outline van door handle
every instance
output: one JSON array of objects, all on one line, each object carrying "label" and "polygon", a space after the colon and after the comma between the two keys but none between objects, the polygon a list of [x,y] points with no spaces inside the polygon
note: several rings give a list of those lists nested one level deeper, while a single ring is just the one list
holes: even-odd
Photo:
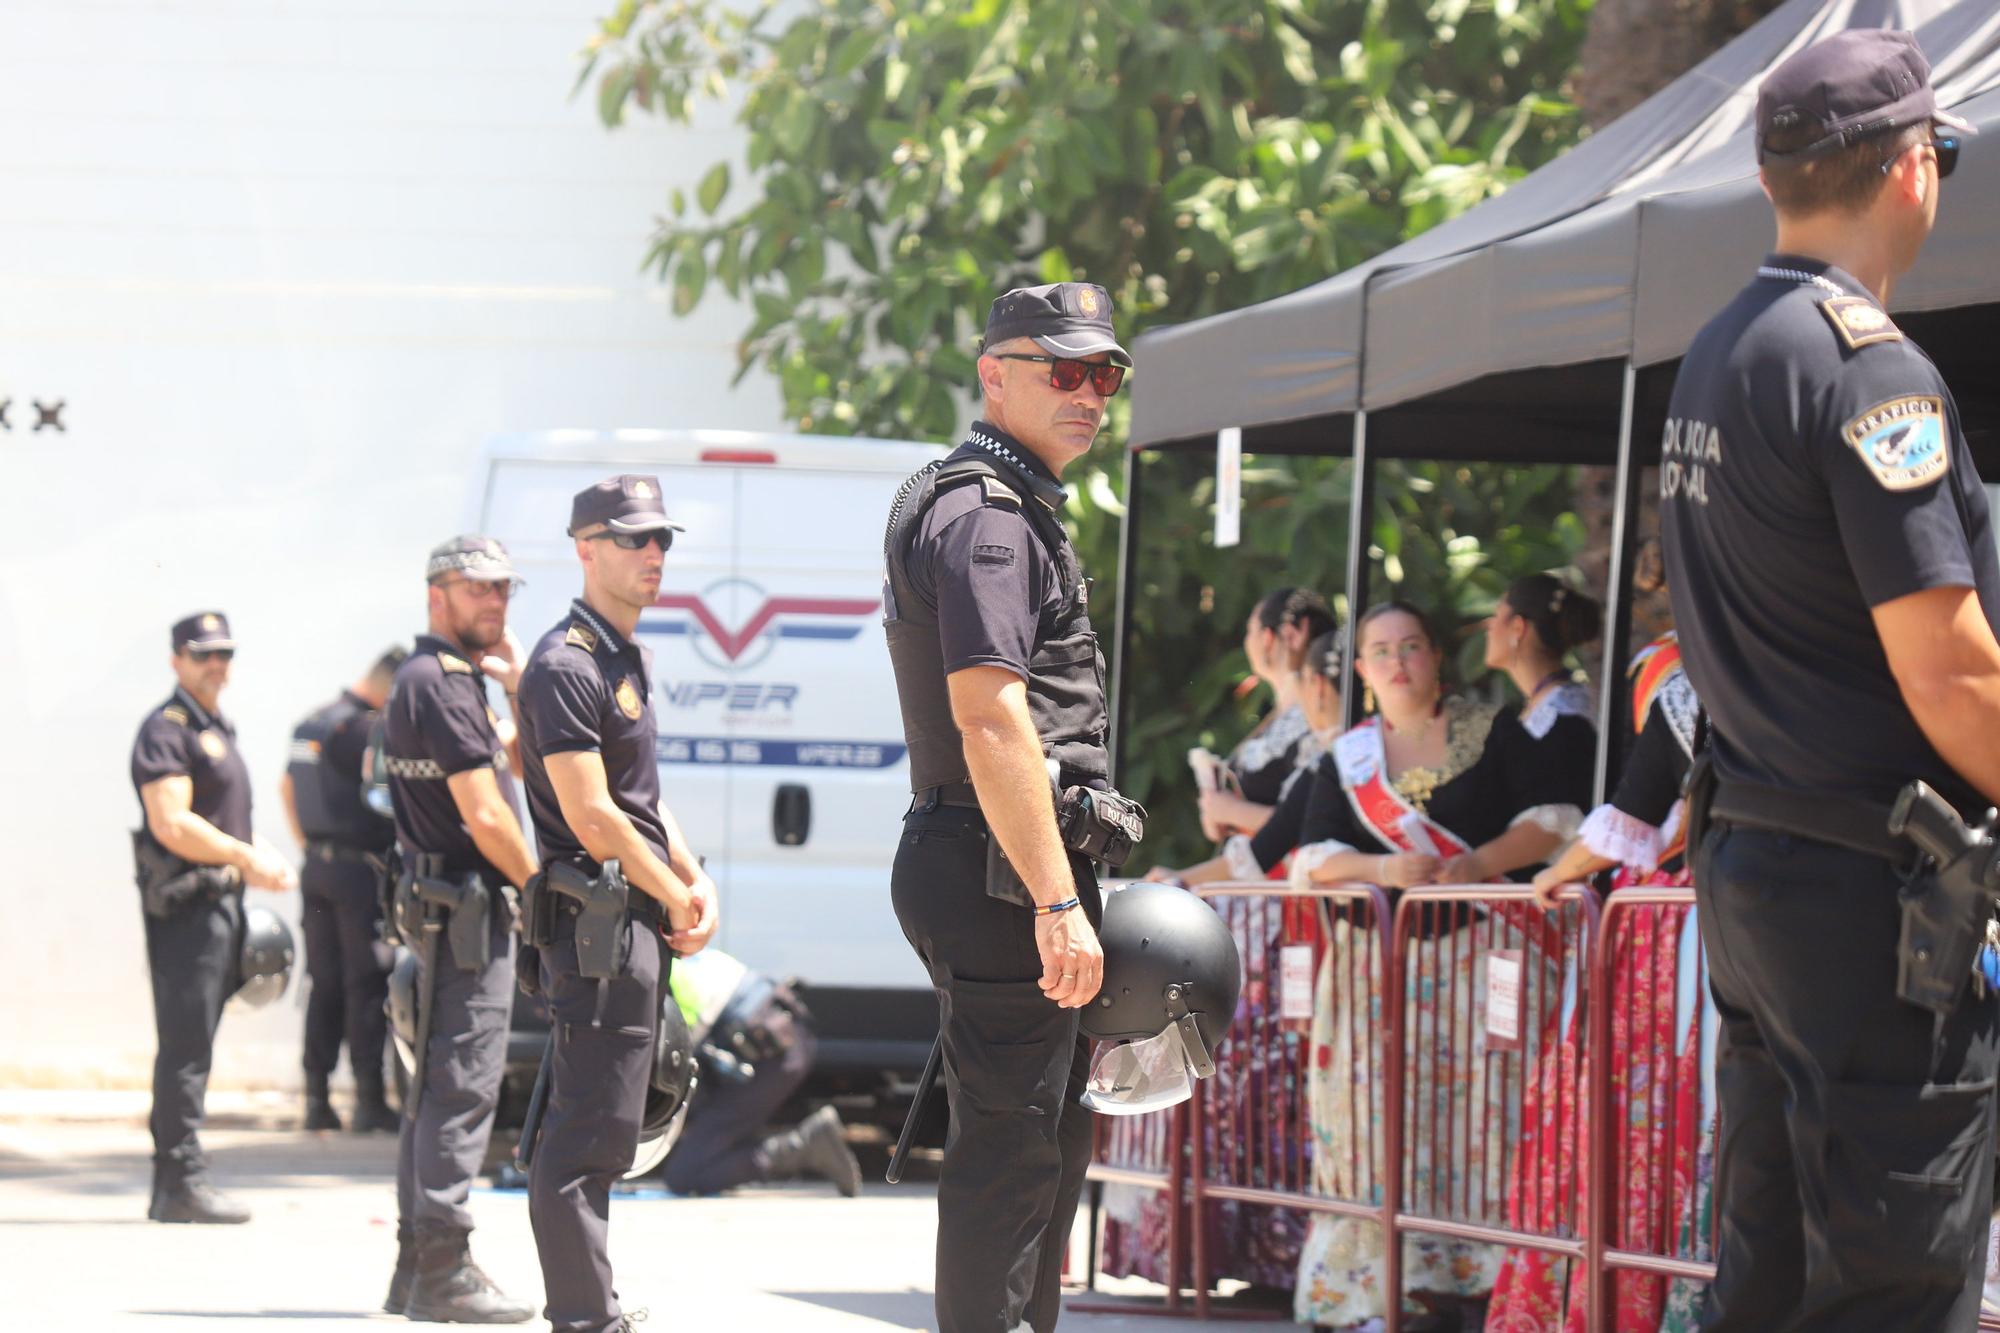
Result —
[{"label": "van door handle", "polygon": [[794,847],[803,845],[809,836],[811,824],[811,800],[809,788],[802,784],[780,784],[774,799],[772,819],[774,840],[779,846]]}]

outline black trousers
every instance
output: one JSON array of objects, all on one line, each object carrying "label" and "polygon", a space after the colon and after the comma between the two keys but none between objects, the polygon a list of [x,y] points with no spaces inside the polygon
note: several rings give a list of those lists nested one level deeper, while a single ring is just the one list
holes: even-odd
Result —
[{"label": "black trousers", "polygon": [[635,1160],[669,955],[654,927],[627,917],[631,953],[621,976],[601,984],[578,975],[573,916],[558,917],[556,942],[541,949],[541,984],[550,1009],[552,1052],[547,1103],[530,1174],[530,1217],[545,1281],[546,1315],[555,1333],[610,1333],[622,1319],[607,1251],[610,1190]]},{"label": "black trousers", "polygon": [[515,937],[505,910],[495,910],[489,918],[488,963],[482,968],[460,968],[444,931],[434,935],[436,960],[426,957],[429,946],[419,949],[418,996],[424,996],[433,961],[437,971],[434,1015],[428,1037],[423,1091],[415,1117],[404,1115],[400,1129],[397,1180],[399,1222],[410,1230],[470,1232],[474,1224],[467,1201],[488,1149],[504,1072],[515,979]]},{"label": "black trousers", "polygon": [[[903,931],[929,971],[939,997],[945,1085],[952,1115],[939,1184],[935,1307],[940,1333],[1050,1333],[1059,1317],[1061,1268],[1092,1148],[1092,1115],[1076,1101],[1087,1081],[1089,1048],[1078,1032],[1077,1011],[1060,1008],[1042,994],[1032,914],[1022,906],[988,896],[985,889],[987,826],[977,810],[942,807],[908,815],[892,874],[892,898]],[[1098,889],[1088,862],[1072,857],[1080,897],[1093,924],[1102,917]]]},{"label": "black trousers", "polygon": [[1810,840],[1718,823],[1706,833],[1693,861],[1701,929],[1721,1022],[1716,1071],[1720,1114],[1715,1193],[1718,1270],[1700,1324],[1709,1333],[1971,1333],[1977,1321],[1991,1202],[1996,1068],[2000,1068],[2000,1002],[1971,988],[1945,1023],[1895,997],[1899,876],[1887,862]]},{"label": "black trousers", "polygon": [[360,1086],[380,1089],[384,1070],[383,1057],[387,1025],[385,1003],[393,951],[380,936],[380,911],[374,870],[360,861],[307,859],[301,873],[305,967],[311,983],[305,1019],[303,1064],[310,1086],[316,1081],[322,1085],[336,1067],[343,1040],[347,1046],[351,1070]]},{"label": "black trousers", "polygon": [[154,1144],[155,1186],[175,1186],[202,1173],[207,1164],[198,1139],[216,1032],[225,1002],[238,986],[243,922],[241,894],[230,894],[218,900],[189,903],[166,918],[144,917],[158,1047],[153,1071],[150,1126]]},{"label": "black trousers", "polygon": [[771,1116],[804,1081],[813,1066],[817,1043],[814,1033],[787,1011],[774,1007],[768,1022],[773,1038],[784,1046],[780,1058],[756,1061],[751,1078],[733,1083],[705,1068],[681,1135],[667,1161],[665,1179],[669,1190],[680,1195],[713,1194],[769,1177],[770,1159],[763,1147],[771,1134]]}]

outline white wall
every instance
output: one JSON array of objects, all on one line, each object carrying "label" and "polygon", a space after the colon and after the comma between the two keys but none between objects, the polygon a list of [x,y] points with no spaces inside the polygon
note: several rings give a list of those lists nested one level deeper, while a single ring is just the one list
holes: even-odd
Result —
[{"label": "white wall", "polygon": [[[226,608],[243,645],[225,701],[254,774],[259,828],[285,839],[275,793],[290,725],[394,641],[421,628],[423,553],[465,521],[469,466],[482,439],[497,432],[564,427],[777,427],[781,404],[764,376],[726,392],[742,312],[711,299],[694,320],[677,321],[638,265],[670,184],[689,183],[740,140],[720,113],[693,132],[646,123],[607,133],[587,96],[571,100],[577,53],[613,0],[8,0],[0,6],[0,399],[14,399],[0,438],[0,693],[5,699],[0,956],[8,1020],[0,1028],[0,1083],[143,1084],[152,1056],[150,993],[125,833],[138,818],[126,764],[137,719],[170,690],[166,627],[189,609]],[[214,1083],[296,1085],[301,1014],[292,995],[277,1009],[225,1017]],[[66,433],[32,432],[36,399],[65,399]]]}]

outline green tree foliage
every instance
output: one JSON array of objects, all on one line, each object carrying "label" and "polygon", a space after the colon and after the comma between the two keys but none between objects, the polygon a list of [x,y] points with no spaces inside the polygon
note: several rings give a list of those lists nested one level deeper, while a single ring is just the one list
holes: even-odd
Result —
[{"label": "green tree foliage", "polygon": [[[1580,122],[1564,91],[1592,0],[821,0],[807,5],[680,0],[623,0],[588,45],[582,76],[608,125],[638,112],[686,122],[704,101],[731,105],[748,138],[743,161],[705,165],[693,194],[675,192],[646,257],[686,316],[717,286],[753,308],[739,345],[739,375],[758,365],[773,373],[799,430],[944,440],[968,417],[977,333],[992,297],[1015,285],[1084,278],[1109,289],[1122,335],[1247,305],[1318,282],[1492,196],[1575,141]],[[1145,508],[1121,781],[1166,819],[1148,857],[1183,860],[1196,844],[1183,753],[1194,742],[1226,749],[1250,725],[1257,701],[1230,692],[1245,670],[1237,635],[1258,593],[1280,582],[1342,587],[1350,466],[1328,459],[1250,459],[1242,547],[1216,552],[1209,538],[1212,462],[1149,456],[1141,469]],[[1377,478],[1373,581],[1466,618],[1482,613],[1508,575],[1562,563],[1576,546],[1556,519],[1568,502],[1562,469],[1532,469],[1507,478],[1455,467],[1389,464]],[[1121,502],[1117,452],[1129,403],[1114,399],[1103,446],[1072,473],[1071,518],[1086,565],[1100,574],[1092,612],[1109,629]]]}]

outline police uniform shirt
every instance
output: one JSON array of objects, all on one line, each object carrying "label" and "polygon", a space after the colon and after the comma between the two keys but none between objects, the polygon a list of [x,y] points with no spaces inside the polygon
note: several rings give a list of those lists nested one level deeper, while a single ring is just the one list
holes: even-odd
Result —
[{"label": "police uniform shirt", "polygon": [[[1051,471],[1023,446],[990,424],[981,421],[947,461],[970,456],[996,464],[1014,483],[1005,488],[986,483],[956,486],[942,493],[922,520],[906,563],[910,579],[926,602],[935,608],[946,675],[973,666],[1000,666],[1023,678],[1033,690],[1046,690],[1057,682],[1034,679],[1029,668],[1037,646],[1065,606],[1065,576],[1082,583],[1080,566],[1066,571],[1037,534],[1022,506],[1036,503],[1056,515],[1068,496]],[[1103,735],[1102,696],[1055,700],[1084,730]],[[1096,650],[1079,642],[1078,652]]]},{"label": "police uniform shirt", "polygon": [[450,777],[484,768],[495,769],[503,796],[512,806],[512,783],[487,692],[487,677],[456,647],[437,635],[418,636],[412,654],[398,670],[386,714],[385,749],[398,840],[408,853],[443,855],[448,873],[476,871],[496,885],[505,878],[479,851],[446,784]]},{"label": "police uniform shirt", "polygon": [[[334,780],[328,786],[342,793],[342,806],[352,806],[358,828],[367,828],[370,835],[359,844],[368,850],[385,850],[393,839],[393,828],[366,808],[361,795],[370,734],[377,712],[371,704],[350,690],[343,688],[337,707],[345,704],[345,714],[321,744],[318,759]],[[340,840],[349,841],[348,835],[343,834]],[[349,793],[352,797],[351,803],[344,798]]]},{"label": "police uniform shirt", "polygon": [[190,810],[230,837],[247,843],[252,837],[250,779],[236,742],[234,726],[224,718],[207,713],[185,690],[178,688],[170,698],[147,715],[140,728],[131,757],[131,775],[135,791],[164,777],[187,776],[192,784]]},{"label": "police uniform shirt", "polygon": [[660,789],[657,762],[657,729],[651,699],[649,651],[624,639],[578,600],[564,619],[536,642],[516,696],[528,801],[543,862],[562,859],[592,868],[596,865],[565,821],[545,767],[546,755],[593,750],[601,755],[610,796],[659,858],[668,859],[668,839],[659,813]]},{"label": "police uniform shirt", "polygon": [[1987,503],[1950,394],[1936,368],[1848,273],[1799,256],[1775,255],[1760,276],[1700,332],[1681,367],[1671,399],[1661,461],[1664,548],[1686,667],[1711,720],[1719,775],[1783,788],[1851,794],[1886,802],[1911,778],[1922,778],[1964,808],[1973,793],[1939,758],[1905,706],[1871,617],[1871,607],[1935,586],[1974,588],[1990,624],[2000,608],[2000,582]]}]

